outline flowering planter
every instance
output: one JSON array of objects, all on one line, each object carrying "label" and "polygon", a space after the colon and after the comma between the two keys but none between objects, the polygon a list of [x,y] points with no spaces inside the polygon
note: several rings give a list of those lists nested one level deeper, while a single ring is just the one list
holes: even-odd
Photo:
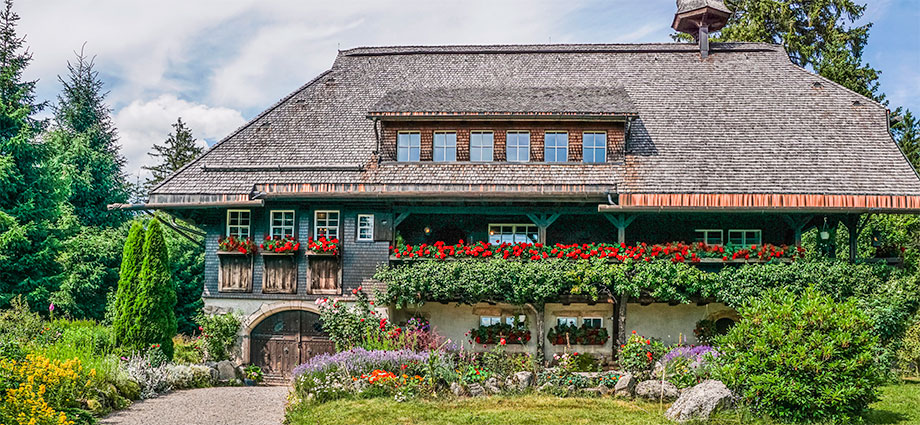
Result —
[{"label": "flowering planter", "polygon": [[310,256],[324,256],[333,257],[338,255],[338,251],[329,252],[317,251],[309,249],[305,251],[305,255]]}]

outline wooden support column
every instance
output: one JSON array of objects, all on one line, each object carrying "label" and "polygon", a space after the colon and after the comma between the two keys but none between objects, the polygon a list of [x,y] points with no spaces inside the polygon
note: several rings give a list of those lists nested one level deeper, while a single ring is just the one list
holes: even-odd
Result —
[{"label": "wooden support column", "polygon": [[787,215],[782,216],[787,222],[790,226],[794,232],[794,242],[797,247],[801,246],[802,240],[802,233],[807,225],[813,220],[814,216],[812,215],[797,216]]},{"label": "wooden support column", "polygon": [[410,213],[408,212],[400,212],[394,219],[393,225],[394,231],[395,233],[395,228],[402,222],[407,218],[409,217]]},{"label": "wooden support column", "polygon": [[558,213],[552,214],[525,214],[538,228],[538,239],[541,244],[546,244],[546,229],[558,219],[562,215]]},{"label": "wooden support column", "polygon": [[605,214],[604,216],[617,228],[618,232],[618,243],[626,243],[626,236],[625,232],[627,227],[634,221],[637,216],[636,215],[616,214]]},{"label": "wooden support column", "polygon": [[854,264],[858,258],[858,236],[864,228],[868,221],[871,214],[864,217],[858,214],[851,215],[847,215],[843,221],[843,223],[847,226],[849,235],[849,261]]}]

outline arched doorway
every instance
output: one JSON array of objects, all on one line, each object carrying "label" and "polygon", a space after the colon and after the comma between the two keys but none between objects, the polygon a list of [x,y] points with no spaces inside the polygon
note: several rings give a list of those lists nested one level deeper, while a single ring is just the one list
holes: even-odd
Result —
[{"label": "arched doorway", "polygon": [[301,310],[286,310],[268,316],[254,327],[250,336],[250,362],[262,368],[264,374],[271,378],[289,378],[293,369],[317,354],[334,352],[334,344],[322,329],[317,313]]}]

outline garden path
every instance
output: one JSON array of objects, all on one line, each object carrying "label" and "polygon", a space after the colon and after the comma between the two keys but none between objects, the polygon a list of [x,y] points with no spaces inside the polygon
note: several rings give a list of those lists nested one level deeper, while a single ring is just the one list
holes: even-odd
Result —
[{"label": "garden path", "polygon": [[206,425],[278,425],[284,421],[284,408],[289,390],[289,386],[259,386],[257,387],[218,387],[178,391],[155,398],[136,402],[127,409],[113,413],[99,422],[104,425],[162,425],[171,424]]}]

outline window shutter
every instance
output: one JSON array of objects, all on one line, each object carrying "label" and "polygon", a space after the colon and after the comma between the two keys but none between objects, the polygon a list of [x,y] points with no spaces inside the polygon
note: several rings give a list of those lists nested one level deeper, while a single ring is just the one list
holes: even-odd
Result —
[{"label": "window shutter", "polygon": [[393,218],[391,214],[374,214],[374,241],[393,241]]}]

